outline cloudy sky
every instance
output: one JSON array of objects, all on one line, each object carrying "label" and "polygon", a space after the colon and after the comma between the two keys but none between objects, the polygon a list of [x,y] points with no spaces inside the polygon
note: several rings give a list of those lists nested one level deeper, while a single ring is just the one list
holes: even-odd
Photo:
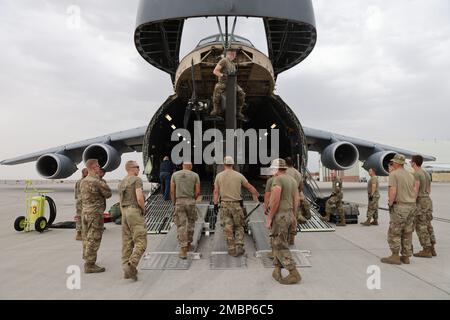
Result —
[{"label": "cloudy sky", "polygon": [[[437,156],[439,162],[450,162],[450,54],[450,0],[374,0],[370,1],[352,0],[335,1],[313,0],[318,34],[318,42],[313,52],[304,62],[279,76],[276,92],[293,108],[303,125],[419,151]],[[138,0],[67,1],[63,0],[1,0],[0,6],[0,160],[63,144],[135,127],[146,125],[155,111],[172,91],[169,76],[145,62],[134,48],[133,36]],[[182,41],[181,56],[190,51],[200,39],[217,31],[215,18],[187,20]],[[261,20],[241,18],[235,32],[250,39],[262,52],[267,52],[264,30]],[[0,179],[39,178],[32,163],[16,166],[0,166]],[[124,156],[124,160],[135,159],[141,162],[141,154],[134,153]],[[117,169],[109,177],[120,177],[124,173]]]}]

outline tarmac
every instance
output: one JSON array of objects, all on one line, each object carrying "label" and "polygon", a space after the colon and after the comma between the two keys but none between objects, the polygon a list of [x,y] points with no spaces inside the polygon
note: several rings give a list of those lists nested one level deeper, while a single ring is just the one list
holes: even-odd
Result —
[{"label": "tarmac", "polygon": [[[254,245],[250,236],[246,235],[247,268],[236,270],[209,270],[209,258],[213,237],[202,236],[199,248],[203,258],[193,261],[190,270],[140,270],[137,282],[123,279],[121,264],[121,226],[110,223],[105,224],[106,228],[99,252],[98,264],[107,268],[106,272],[99,274],[81,274],[80,289],[70,289],[73,266],[78,266],[83,270],[80,241],[75,241],[75,229],[51,229],[41,234],[34,231],[28,233],[15,231],[13,225],[15,218],[25,213],[25,197],[22,184],[12,183],[0,185],[0,299],[170,299],[225,299],[287,299],[298,300],[321,299],[450,299],[450,291],[450,183],[432,183],[432,194],[435,219],[433,223],[438,243],[436,247],[438,256],[431,259],[412,258],[410,265],[393,266],[380,263],[380,258],[390,254],[386,239],[389,220],[388,212],[379,210],[379,226],[366,227],[356,224],[336,228],[336,232],[312,232],[298,234],[296,244],[303,250],[311,250],[310,260],[312,267],[299,269],[303,279],[300,284],[285,286],[273,280],[271,276],[272,270],[264,267],[258,258],[254,257]],[[74,215],[73,182],[40,184],[38,188],[49,188],[55,191],[49,195],[55,200],[58,210],[56,222],[72,220]],[[365,221],[366,213],[366,183],[344,183],[344,200],[361,203],[359,222]],[[165,235],[148,235],[148,250],[153,250]],[[380,206],[386,207],[387,193],[385,183],[381,190]],[[107,202],[107,209],[119,199],[115,192]],[[415,232],[413,236],[415,251],[421,249]],[[324,195],[329,193],[329,185],[321,183]],[[111,183],[111,188],[116,189],[118,183]],[[379,282],[372,279],[379,274]],[[144,189],[149,190],[151,185],[146,184]]]}]

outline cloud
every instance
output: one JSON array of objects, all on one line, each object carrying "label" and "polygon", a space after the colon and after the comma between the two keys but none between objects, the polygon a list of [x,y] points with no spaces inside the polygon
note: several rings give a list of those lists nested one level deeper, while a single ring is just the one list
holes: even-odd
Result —
[{"label": "cloud", "polygon": [[[0,113],[0,160],[50,147],[147,124],[154,112],[173,91],[169,76],[145,62],[135,49],[133,38],[138,1],[87,1],[21,1],[5,0],[0,3]],[[402,0],[397,1],[375,0],[369,3],[355,0],[339,1],[314,0],[318,39],[315,49],[304,62],[279,76],[277,83],[277,92],[294,110],[304,125],[333,131],[402,147],[405,140],[418,141],[450,140],[447,120],[450,116],[449,102],[450,72],[450,28],[449,22],[450,4],[447,0],[414,1]],[[186,21],[181,48],[181,56],[192,50],[199,40],[217,31],[215,18],[199,18]],[[248,38],[263,52],[268,53],[263,23],[258,19],[239,18],[235,33]],[[0,178],[38,177],[33,164],[13,167],[0,167]],[[139,160],[140,154],[129,155]]]}]

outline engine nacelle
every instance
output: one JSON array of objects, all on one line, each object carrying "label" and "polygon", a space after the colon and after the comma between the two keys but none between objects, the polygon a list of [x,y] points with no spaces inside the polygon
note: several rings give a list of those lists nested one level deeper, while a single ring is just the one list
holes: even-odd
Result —
[{"label": "engine nacelle", "polygon": [[38,158],[36,164],[36,168],[38,172],[43,178],[50,179],[63,179],[67,178],[77,171],[77,167],[71,159],[64,155],[60,154],[44,154]]},{"label": "engine nacelle", "polygon": [[321,158],[322,164],[326,167],[333,170],[346,170],[351,168],[357,163],[359,156],[358,150],[354,144],[348,142],[342,141],[333,143],[328,146],[322,151]]},{"label": "engine nacelle", "polygon": [[371,168],[375,169],[376,175],[383,176],[389,175],[388,167],[390,160],[394,157],[396,153],[391,151],[380,151],[373,154],[364,162],[363,167],[364,169],[368,170]]},{"label": "engine nacelle", "polygon": [[89,159],[97,159],[101,167],[106,171],[112,171],[118,168],[121,162],[121,157],[119,152],[113,147],[109,145],[100,143],[96,143],[89,146],[84,150],[83,155],[83,161],[85,162]]}]

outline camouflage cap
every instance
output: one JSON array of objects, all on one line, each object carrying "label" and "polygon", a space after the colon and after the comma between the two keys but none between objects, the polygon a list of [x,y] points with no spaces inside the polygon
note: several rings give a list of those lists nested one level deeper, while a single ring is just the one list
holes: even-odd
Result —
[{"label": "camouflage cap", "polygon": [[402,165],[405,164],[405,156],[402,154],[397,153],[391,160],[391,162],[394,162]]},{"label": "camouflage cap", "polygon": [[271,164],[270,168],[275,169],[287,169],[287,166],[285,160],[283,159],[277,158],[279,159],[274,159]]},{"label": "camouflage cap", "polygon": [[226,156],[224,159],[224,164],[227,165],[233,165],[234,163],[234,161],[232,157],[230,156]]}]

